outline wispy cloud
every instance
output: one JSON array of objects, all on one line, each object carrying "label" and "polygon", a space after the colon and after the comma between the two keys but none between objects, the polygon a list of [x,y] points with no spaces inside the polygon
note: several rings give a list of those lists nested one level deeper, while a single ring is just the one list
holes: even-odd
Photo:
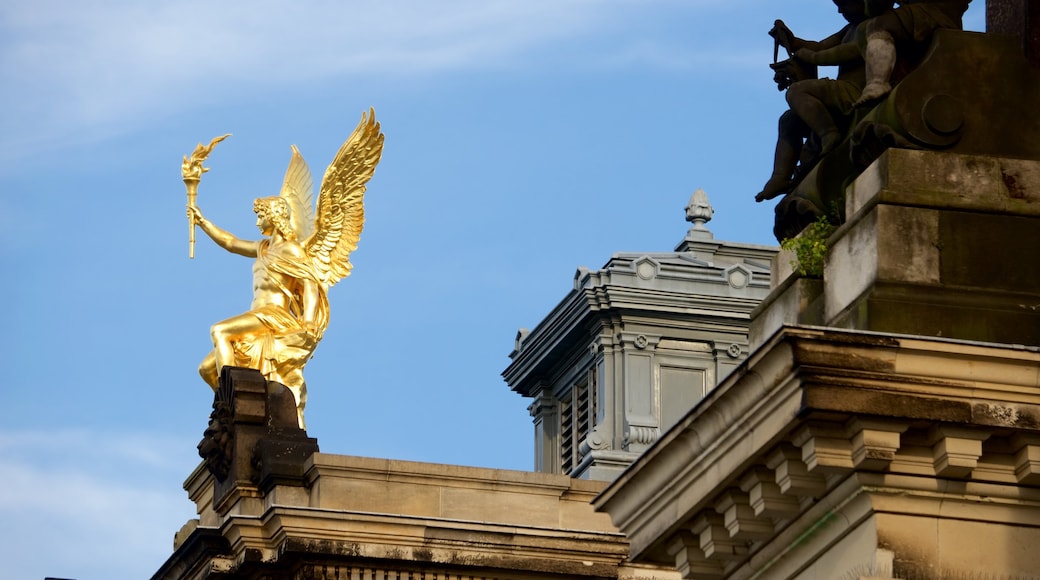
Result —
[{"label": "wispy cloud", "polygon": [[[150,469],[183,471],[194,467],[184,462],[184,442],[173,438],[152,434],[132,434],[117,432],[100,432],[83,429],[53,429],[43,430],[0,431],[0,459],[13,460],[36,460],[51,465],[86,464],[96,466],[133,465]],[[189,460],[195,462],[194,454],[188,453]]]},{"label": "wispy cloud", "polygon": [[[171,553],[173,533],[194,513],[191,505],[177,483],[188,474],[183,459],[171,459],[174,442],[148,435],[101,433],[79,430],[0,432],[0,473],[5,474],[0,485],[0,515],[8,532],[1,543],[0,554],[11,577],[62,576],[80,578],[124,578],[148,576]],[[53,546],[47,558],[39,558],[41,545]]]},{"label": "wispy cloud", "polygon": [[213,2],[182,0],[143,3],[132,0],[109,0],[87,3],[54,0],[18,0],[0,5],[0,72],[10,88],[0,99],[5,112],[4,150],[43,148],[50,142],[114,131],[152,114],[190,108],[200,103],[266,87],[290,88],[295,83],[363,74],[411,75],[509,65],[527,50],[542,49],[560,40],[609,32],[637,9],[648,10],[647,4],[671,4],[671,0],[391,0],[384,2],[291,2],[284,0]]}]

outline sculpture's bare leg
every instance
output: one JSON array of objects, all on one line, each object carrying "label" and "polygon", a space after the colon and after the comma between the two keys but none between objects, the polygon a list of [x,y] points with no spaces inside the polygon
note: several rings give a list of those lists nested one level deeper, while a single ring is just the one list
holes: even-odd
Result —
[{"label": "sculpture's bare leg", "polygon": [[842,136],[831,113],[818,95],[823,94],[821,83],[834,82],[829,80],[807,80],[793,84],[789,89],[786,97],[790,107],[808,126],[811,131],[820,138],[820,151],[818,155],[822,157],[836,148],[841,141]]},{"label": "sculpture's bare leg", "polygon": [[865,54],[866,84],[860,97],[856,102],[857,106],[879,99],[891,92],[890,78],[896,63],[897,53],[894,39],[890,33],[883,30],[868,32]]},{"label": "sculpture's bare leg", "polygon": [[268,331],[267,327],[252,313],[244,313],[217,323],[212,326],[211,333],[214,346],[215,362],[215,368],[218,375],[223,366],[229,365],[234,366],[235,362],[235,356],[233,344],[233,340],[245,337],[261,334]]},{"label": "sculpture's bare leg", "polygon": [[219,388],[219,380],[215,353],[212,350],[204,359],[200,365],[198,370],[200,375],[207,384],[215,391]]},{"label": "sculpture's bare leg", "polygon": [[778,138],[775,151],[773,172],[762,191],[755,196],[755,200],[759,202],[772,199],[786,192],[790,187],[794,170],[800,156],[806,132],[806,128],[803,122],[791,111],[787,111],[780,118],[778,126]]}]

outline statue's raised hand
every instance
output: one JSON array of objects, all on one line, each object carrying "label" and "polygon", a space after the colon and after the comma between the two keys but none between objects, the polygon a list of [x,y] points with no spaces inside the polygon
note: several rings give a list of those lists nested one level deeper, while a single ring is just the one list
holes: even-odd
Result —
[{"label": "statue's raised hand", "polygon": [[806,63],[814,65],[818,64],[817,59],[818,52],[804,47],[797,50],[793,55],[794,59]]},{"label": "statue's raised hand", "polygon": [[780,46],[782,46],[790,53],[794,51],[795,37],[793,33],[782,20],[776,20],[773,27],[768,33],[772,37],[773,37]]}]

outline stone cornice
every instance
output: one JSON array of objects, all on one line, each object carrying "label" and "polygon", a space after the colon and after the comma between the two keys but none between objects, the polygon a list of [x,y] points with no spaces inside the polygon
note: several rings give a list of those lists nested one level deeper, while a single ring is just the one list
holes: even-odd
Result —
[{"label": "stone cornice", "polygon": [[370,481],[433,486],[439,489],[453,488],[492,489],[496,492],[508,492],[563,497],[567,496],[578,501],[593,497],[603,489],[605,482],[578,480],[554,474],[399,460],[316,453],[307,460],[305,467],[307,485],[313,487],[322,479],[346,479],[352,481]]},{"label": "stone cornice", "polygon": [[573,288],[533,330],[519,333],[515,350],[509,355],[513,362],[501,373],[512,389],[525,396],[532,396],[535,388],[529,381],[538,368],[567,355],[558,351],[562,346],[570,344],[575,333],[595,332],[597,317],[602,318],[606,312],[644,312],[659,318],[665,316],[670,320],[723,320],[731,318],[742,327],[746,327],[750,312],[769,292],[770,283],[769,262],[776,252],[775,248],[712,241],[712,247],[719,246],[704,260],[694,252],[616,253],[601,270],[579,268],[575,276]]},{"label": "stone cornice", "polygon": [[695,327],[703,324],[746,327],[752,310],[758,305],[760,297],[725,296],[643,288],[610,284],[586,286],[573,291],[534,329],[525,337],[519,349],[512,354],[513,361],[501,374],[514,390],[526,396],[532,396],[531,388],[516,383],[520,377],[531,377],[535,368],[566,354],[558,351],[562,346],[570,344],[573,333],[592,332],[598,325],[597,321],[609,312],[633,316],[645,313],[655,319],[667,313],[669,325]]},{"label": "stone cornice", "polygon": [[[288,570],[328,566],[343,570],[397,570],[428,571],[444,578],[482,577],[511,579],[553,577],[617,578],[623,573],[643,579],[677,579],[674,571],[627,562],[628,542],[604,514],[594,512],[589,502],[606,484],[550,474],[313,453],[304,463],[305,481],[302,485],[273,485],[263,496],[235,502],[225,514],[212,512],[213,475],[199,469],[189,478],[202,520],[156,578],[185,579],[226,577],[209,573],[215,570],[235,578],[291,577],[278,575]],[[198,571],[186,574],[186,564]]]},{"label": "stone cornice", "polygon": [[[815,502],[853,474],[879,472],[890,478],[923,478],[927,481],[967,480],[969,486],[1006,487],[1003,493],[1022,498],[1024,486],[1037,486],[1040,475],[1040,349],[806,327],[784,327],[593,501],[630,538],[634,561],[670,562],[686,549],[696,552],[694,559],[711,569],[732,571],[763,546],[754,538],[771,536],[784,529]],[[748,536],[742,552],[723,559],[721,551],[731,535]],[[696,543],[679,542],[692,529],[701,530]],[[725,533],[713,545],[713,531],[718,524]]]}]

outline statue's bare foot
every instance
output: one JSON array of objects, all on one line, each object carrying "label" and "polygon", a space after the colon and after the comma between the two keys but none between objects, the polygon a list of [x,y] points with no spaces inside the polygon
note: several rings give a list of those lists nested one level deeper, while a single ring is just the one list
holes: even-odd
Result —
[{"label": "statue's bare foot", "polygon": [[879,100],[888,94],[892,89],[891,85],[886,82],[872,81],[865,86],[858,100],[856,101],[855,106],[861,106]]},{"label": "statue's bare foot", "polygon": [[756,203],[772,199],[786,192],[790,188],[791,182],[788,178],[777,176],[773,176],[766,183],[762,191],[755,196]]}]

